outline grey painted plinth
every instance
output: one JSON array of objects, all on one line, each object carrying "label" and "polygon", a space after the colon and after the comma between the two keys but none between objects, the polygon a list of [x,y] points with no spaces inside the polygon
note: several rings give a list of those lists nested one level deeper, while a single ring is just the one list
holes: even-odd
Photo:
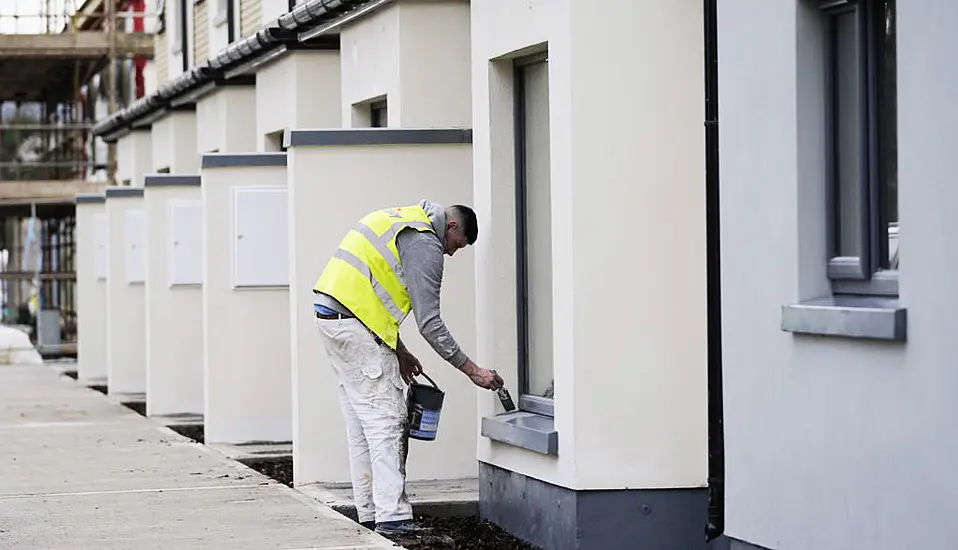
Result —
[{"label": "grey painted plinth", "polygon": [[546,550],[581,550],[623,548],[639,550],[705,550],[708,515],[708,489],[576,491],[554,485],[491,465],[480,462],[479,475],[480,498],[479,505],[481,517],[498,525],[512,534]]},{"label": "grey painted plinth", "polygon": [[767,548],[754,545],[747,542],[743,541],[737,539],[729,538],[730,550],[771,550]]}]

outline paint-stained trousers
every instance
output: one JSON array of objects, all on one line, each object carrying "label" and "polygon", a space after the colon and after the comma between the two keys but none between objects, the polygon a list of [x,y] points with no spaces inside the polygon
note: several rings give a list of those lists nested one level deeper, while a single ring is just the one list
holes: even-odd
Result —
[{"label": "paint-stained trousers", "polygon": [[380,522],[412,519],[412,509],[405,491],[405,466],[408,448],[405,384],[401,377],[397,355],[386,346],[378,344],[370,332],[356,319],[316,319],[316,323],[338,381],[338,392],[346,426],[353,493],[359,521],[374,521]]}]

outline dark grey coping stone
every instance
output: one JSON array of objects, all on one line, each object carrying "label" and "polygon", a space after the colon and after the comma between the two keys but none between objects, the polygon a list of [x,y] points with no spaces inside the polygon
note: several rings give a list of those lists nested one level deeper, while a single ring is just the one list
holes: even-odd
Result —
[{"label": "dark grey coping stone", "polygon": [[186,175],[180,174],[149,174],[144,177],[144,186],[149,187],[191,186],[201,186],[201,177],[197,174]]},{"label": "dark grey coping stone", "polygon": [[349,128],[347,129],[319,129],[309,130],[287,129],[284,135],[284,147],[309,146],[379,145],[418,144],[472,144],[472,129],[453,128]]},{"label": "dark grey coping stone", "polygon": [[213,153],[203,154],[201,158],[201,168],[230,167],[252,167],[275,166],[287,166],[287,154],[283,152],[265,152],[263,153],[245,153],[241,154],[225,153]]},{"label": "dark grey coping stone", "polygon": [[896,341],[906,341],[907,325],[906,310],[896,298],[889,297],[853,296],[828,296],[782,307],[781,327],[784,331],[796,333]]},{"label": "dark grey coping stone", "polygon": [[481,434],[489,439],[543,454],[552,455],[558,455],[558,434],[554,427],[554,418],[525,411],[517,411],[491,417],[482,417],[481,428]]},{"label": "dark grey coping stone", "polygon": [[106,189],[105,194],[106,198],[135,197],[142,197],[144,192],[143,188],[133,187],[111,187]]},{"label": "dark grey coping stone", "polygon": [[86,203],[105,203],[106,198],[103,194],[87,193],[80,193],[75,196],[75,201],[77,204]]}]

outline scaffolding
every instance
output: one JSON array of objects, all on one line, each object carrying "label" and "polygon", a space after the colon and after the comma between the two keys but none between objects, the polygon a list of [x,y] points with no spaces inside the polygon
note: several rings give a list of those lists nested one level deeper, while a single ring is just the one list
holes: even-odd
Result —
[{"label": "scaffolding", "polygon": [[147,12],[147,0],[0,0],[0,223],[0,294],[3,322],[30,326],[31,336],[42,352],[75,354],[77,326],[75,256],[75,194],[94,191],[116,184],[117,151],[112,143],[108,145],[91,133],[95,123],[147,94],[144,71],[153,54],[153,34],[159,14]]}]

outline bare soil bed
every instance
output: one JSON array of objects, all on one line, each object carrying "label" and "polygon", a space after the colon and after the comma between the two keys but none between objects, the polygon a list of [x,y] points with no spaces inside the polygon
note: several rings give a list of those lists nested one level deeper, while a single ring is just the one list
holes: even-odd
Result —
[{"label": "bare soil bed", "polygon": [[[389,537],[395,542],[408,550],[538,550],[537,548],[511,535],[495,525],[474,516],[462,517],[448,517],[418,516],[416,521],[432,530],[425,535],[414,537]],[[249,459],[240,460],[247,466],[275,480],[292,487],[293,481],[291,457],[277,458]]]},{"label": "bare soil bed", "polygon": [[177,425],[169,425],[168,428],[177,433],[194,441],[202,444],[205,440],[204,424],[179,424]]},{"label": "bare soil bed", "polygon": [[537,548],[511,535],[495,525],[474,516],[466,517],[441,517],[419,516],[417,520],[422,526],[432,528],[431,532],[420,537],[388,537],[408,550],[538,550]]},{"label": "bare soil bed", "polygon": [[289,457],[249,458],[240,459],[239,461],[249,467],[281,483],[291,487],[293,486],[293,467],[292,456]]},{"label": "bare soil bed", "polygon": [[123,403],[124,406],[134,411],[143,416],[146,416],[146,402],[135,401],[137,402],[129,402]]}]

